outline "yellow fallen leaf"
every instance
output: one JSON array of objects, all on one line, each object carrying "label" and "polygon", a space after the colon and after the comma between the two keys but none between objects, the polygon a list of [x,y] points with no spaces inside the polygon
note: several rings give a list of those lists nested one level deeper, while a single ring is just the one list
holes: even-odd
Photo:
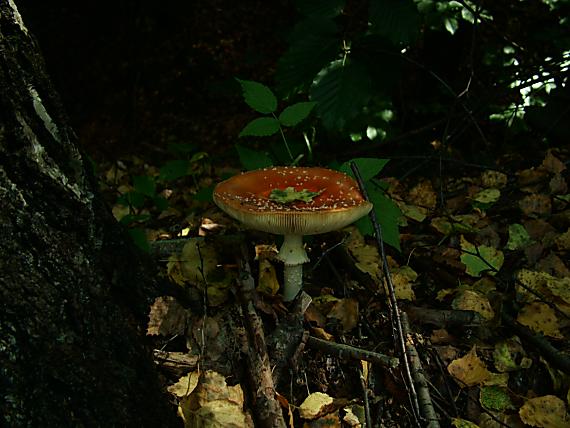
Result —
[{"label": "yellow fallen leaf", "polygon": [[392,270],[392,279],[394,287],[395,294],[397,299],[402,300],[407,300],[411,301],[415,300],[415,296],[414,292],[412,288],[413,282],[417,279],[418,275],[413,269],[408,266],[403,266]]},{"label": "yellow fallen leaf", "polygon": [[480,427],[476,424],[470,421],[464,419],[458,418],[453,418],[452,421],[452,425],[457,428],[478,428]]},{"label": "yellow fallen leaf", "polygon": [[519,323],[528,327],[533,331],[543,333],[544,335],[560,339],[563,337],[559,329],[559,322],[555,312],[552,308],[545,303],[541,302],[533,302],[526,305],[518,312],[517,320]]},{"label": "yellow fallen leaf", "polygon": [[558,250],[563,251],[570,249],[570,227],[567,231],[555,238],[555,243],[558,249]]},{"label": "yellow fallen leaf", "polygon": [[508,180],[508,176],[505,174],[498,171],[487,170],[482,173],[481,178],[482,183],[484,187],[489,188],[502,188],[507,184]]},{"label": "yellow fallen leaf", "polygon": [[185,397],[192,393],[198,384],[200,376],[199,371],[193,371],[182,377],[175,384],[171,385],[167,388],[168,392],[172,393],[179,398]]},{"label": "yellow fallen leaf", "polygon": [[519,415],[524,423],[535,427],[552,428],[564,428],[570,426],[570,418],[564,402],[556,396],[550,395],[546,396],[531,398],[520,408]]},{"label": "yellow fallen leaf", "polygon": [[259,279],[257,287],[257,291],[263,293],[267,295],[276,295],[279,290],[279,284],[275,268],[271,262],[271,261],[265,258],[266,259],[260,259],[259,264]]},{"label": "yellow fallen leaf", "polygon": [[460,290],[452,302],[452,308],[460,310],[468,310],[477,312],[484,318],[488,320],[493,319],[495,314],[487,297],[477,292],[469,290]]},{"label": "yellow fallen leaf", "polygon": [[202,373],[194,390],[180,401],[178,410],[185,423],[185,427],[191,427],[220,428],[224,427],[233,428],[242,428],[249,427],[247,414],[243,411],[244,395],[240,385],[228,386],[224,376],[214,371],[209,370]]},{"label": "yellow fallen leaf", "polygon": [[482,383],[490,378],[491,374],[486,367],[483,361],[477,356],[475,346],[463,357],[452,361],[448,366],[448,371],[456,380],[460,387],[469,387],[482,384]]},{"label": "yellow fallen leaf", "polygon": [[299,413],[301,418],[311,420],[315,419],[319,416],[326,411],[327,406],[333,403],[333,398],[328,395],[320,392],[316,392],[309,395],[302,403],[299,408]]}]

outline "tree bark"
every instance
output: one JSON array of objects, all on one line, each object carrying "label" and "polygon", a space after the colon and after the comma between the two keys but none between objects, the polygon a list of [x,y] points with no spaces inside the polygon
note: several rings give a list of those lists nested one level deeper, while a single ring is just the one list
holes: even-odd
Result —
[{"label": "tree bark", "polygon": [[154,273],[148,271],[148,264],[135,250],[102,201],[87,163],[76,147],[76,140],[49,79],[38,47],[22,20],[13,0],[0,0],[0,425],[44,427],[94,426],[179,426],[178,420],[161,390],[149,351],[144,347],[144,327],[149,301],[157,291]]}]

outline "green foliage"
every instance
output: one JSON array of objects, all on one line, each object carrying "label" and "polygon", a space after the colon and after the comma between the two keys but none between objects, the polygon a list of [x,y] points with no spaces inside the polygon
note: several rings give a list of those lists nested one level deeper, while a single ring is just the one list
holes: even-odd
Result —
[{"label": "green foliage", "polygon": [[[278,62],[276,77],[278,93],[289,96],[307,92],[313,101],[317,101],[316,112],[327,132],[337,133],[339,138],[358,134],[362,143],[371,138],[364,131],[370,127],[378,130],[371,135],[387,138],[398,132],[398,124],[406,114],[407,126],[420,126],[455,113],[473,127],[490,119],[508,127],[513,134],[525,132],[532,128],[549,137],[564,140],[570,136],[567,105],[568,93],[567,76],[570,21],[559,17],[567,15],[563,2],[537,2],[527,6],[522,1],[515,5],[498,2],[482,5],[475,2],[442,2],[438,0],[370,0],[367,10],[339,0],[296,1],[300,19],[289,34],[289,47]],[[452,129],[461,125],[455,120],[452,126],[432,128],[437,138],[463,133]],[[386,105],[393,113],[389,120],[378,120],[378,113]],[[518,26],[502,25],[506,16],[516,16]],[[539,22],[532,31],[527,31],[524,26],[532,26],[536,16]],[[482,131],[476,133],[485,141]]]},{"label": "green foliage", "polygon": [[[246,103],[259,112],[267,112],[272,116],[264,116],[252,120],[239,132],[239,137],[269,137],[280,132],[288,158],[287,163],[294,163],[296,159],[286,138],[283,127],[293,128],[297,126],[308,117],[315,106],[316,102],[298,102],[286,107],[277,117],[275,113],[277,109],[277,99],[273,92],[266,86],[258,82],[238,80],[244,89],[243,94]],[[236,146],[242,166],[249,170],[272,165],[274,161],[265,153],[256,151],[240,145]]]},{"label": "green foliage", "polygon": [[305,119],[310,113],[314,107],[316,103],[314,102],[300,102],[287,107],[281,112],[278,119],[280,123],[285,126],[289,127],[293,127],[297,125]]},{"label": "green foliage", "polygon": [[363,65],[356,63],[345,63],[341,60],[337,60],[321,71],[316,77],[310,91],[311,98],[317,102],[316,110],[324,126],[329,129],[343,129],[348,121],[357,115],[367,103],[370,97],[371,83],[370,77]]},{"label": "green foliage", "polygon": [[320,70],[337,58],[339,47],[342,42],[338,34],[338,29],[335,23],[331,19],[316,17],[318,18],[309,18],[301,22],[294,28],[290,37],[290,44],[289,48],[279,61],[276,75],[278,92],[285,95],[307,88]]},{"label": "green foliage", "polygon": [[413,41],[419,32],[420,18],[417,8],[413,0],[371,0],[369,13],[371,25],[371,32],[377,34],[382,35],[396,44],[407,44]]},{"label": "green foliage", "polygon": [[[366,185],[367,190],[370,200],[373,204],[377,220],[381,228],[382,236],[384,242],[399,251],[401,250],[400,246],[399,223],[401,212],[397,205],[379,189],[377,184],[373,182]],[[362,234],[374,236],[374,230],[371,222],[368,217],[363,217],[356,222],[356,225]]]},{"label": "green foliage", "polygon": [[260,117],[262,118],[257,118],[248,123],[240,133],[239,137],[249,136],[253,136],[260,137],[269,136],[273,135],[279,131],[280,127],[280,123],[277,119],[270,117]]},{"label": "green foliage", "polygon": [[[389,160],[385,159],[371,158],[356,158],[341,165],[339,171],[354,177],[350,164],[352,161],[356,164],[363,180],[371,203],[373,204],[377,220],[381,228],[382,236],[384,242],[396,249],[400,251],[399,232],[399,224],[402,213],[395,203],[385,194],[385,190],[386,184],[374,179],[382,170]],[[362,234],[369,235],[374,235],[374,229],[371,221],[369,217],[363,217],[356,222],[356,225]]]},{"label": "green foliage", "polygon": [[236,79],[241,85],[245,102],[253,109],[260,113],[265,114],[273,113],[277,108],[277,99],[271,90],[263,84],[253,81]]}]

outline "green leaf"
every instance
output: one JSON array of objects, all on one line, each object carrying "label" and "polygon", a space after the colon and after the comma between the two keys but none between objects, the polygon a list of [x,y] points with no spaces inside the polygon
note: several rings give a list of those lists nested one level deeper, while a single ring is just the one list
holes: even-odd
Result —
[{"label": "green leaf", "polygon": [[264,114],[273,113],[277,108],[277,99],[271,90],[266,86],[257,82],[237,79],[242,86],[244,101],[253,109]]},{"label": "green leaf", "polygon": [[476,277],[480,277],[482,273],[486,272],[493,277],[499,271],[503,264],[504,260],[504,256],[501,251],[489,246],[481,245],[477,247],[469,242],[461,235],[460,241],[463,252],[460,258],[462,263],[466,266],[466,273],[471,276]]},{"label": "green leaf", "polygon": [[279,116],[279,120],[282,125],[291,127],[297,125],[307,117],[310,113],[316,104],[315,102],[300,102],[287,107],[283,111]]},{"label": "green leaf", "polygon": [[284,189],[273,189],[269,195],[269,199],[273,201],[281,204],[285,204],[290,203],[295,201],[310,202],[317,196],[321,194],[324,190],[313,192],[306,189],[296,191],[294,187],[288,187]]},{"label": "green leaf", "polygon": [[133,185],[136,191],[146,196],[153,197],[156,193],[156,184],[154,178],[150,176],[135,176],[133,179]]},{"label": "green leaf", "polygon": [[118,204],[130,207],[136,208],[140,208],[144,205],[145,197],[143,194],[135,191],[130,191],[118,197],[117,202]]},{"label": "green leaf", "polygon": [[239,135],[239,137],[250,136],[269,136],[274,134],[278,132],[279,130],[280,123],[277,119],[269,117],[262,117],[253,120],[246,125],[242,130]]},{"label": "green leaf", "polygon": [[358,168],[362,177],[363,181],[366,182],[375,177],[379,174],[379,173],[389,161],[389,159],[371,158],[356,158],[349,161],[343,163],[339,170],[344,173],[353,177],[354,175],[350,166],[350,162],[354,162]]},{"label": "green leaf", "polygon": [[181,177],[186,176],[191,174],[191,162],[187,160],[174,160],[166,162],[160,169],[159,178],[165,181],[175,180]]},{"label": "green leaf", "polygon": [[319,16],[325,18],[333,18],[339,15],[342,11],[345,5],[345,0],[299,0],[295,2],[297,8],[302,15],[309,16]]},{"label": "green leaf", "polygon": [[142,223],[147,221],[151,218],[151,214],[142,214],[138,215],[134,214],[128,214],[121,218],[120,223],[127,226],[128,225],[135,223]]},{"label": "green leaf", "polygon": [[485,386],[481,387],[480,392],[480,401],[483,407],[489,410],[497,412],[503,412],[508,409],[512,409],[513,405],[509,395],[505,388],[494,386]]},{"label": "green leaf", "polygon": [[355,62],[343,64],[342,59],[332,63],[317,76],[310,90],[311,98],[318,103],[315,108],[325,127],[332,130],[340,130],[344,128],[348,121],[361,112],[370,99],[371,81],[370,76],[363,65]]},{"label": "green leaf", "polygon": [[150,247],[144,230],[139,228],[133,228],[127,230],[131,238],[137,247],[146,252],[150,252]]},{"label": "green leaf", "polygon": [[509,237],[508,242],[504,248],[512,251],[522,249],[532,243],[532,239],[523,225],[514,223],[508,226]]},{"label": "green leaf", "polygon": [[369,13],[372,32],[386,37],[396,44],[407,44],[413,41],[419,32],[420,20],[420,16],[416,6],[413,0],[371,0]]},{"label": "green leaf", "polygon": [[[400,237],[398,225],[401,215],[401,211],[393,201],[384,195],[382,191],[371,185],[366,185],[370,200],[373,204],[377,220],[381,228],[382,236],[384,242],[394,248],[400,251]],[[370,218],[366,216],[357,221],[356,225],[362,234],[373,236],[374,230]]]},{"label": "green leaf", "polygon": [[156,196],[152,198],[152,199],[156,207],[159,211],[163,211],[167,209],[169,205],[169,203],[167,199],[166,199],[162,196]]},{"label": "green leaf", "polygon": [[240,145],[236,145],[235,147],[238,153],[239,158],[242,165],[246,170],[254,170],[263,168],[268,167],[273,165],[271,158],[267,154],[263,152],[250,149],[246,147]]},{"label": "green leaf", "polygon": [[319,71],[336,58],[340,51],[341,41],[336,24],[331,19],[309,18],[296,25],[291,34],[289,48],[278,62],[276,76],[278,93],[288,94],[309,86]]}]

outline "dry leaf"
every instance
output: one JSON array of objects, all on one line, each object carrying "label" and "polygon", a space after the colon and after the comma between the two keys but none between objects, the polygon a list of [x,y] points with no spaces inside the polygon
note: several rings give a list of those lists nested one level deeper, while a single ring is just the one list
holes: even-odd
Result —
[{"label": "dry leaf", "polygon": [[562,251],[566,251],[570,249],[570,227],[568,230],[556,238],[555,239],[555,244],[558,250]]},{"label": "dry leaf", "polygon": [[469,387],[481,384],[490,378],[491,374],[486,367],[483,361],[477,356],[475,347],[473,347],[470,352],[463,357],[452,361],[448,366],[448,371],[456,380],[460,387]]},{"label": "dry leaf", "polygon": [[337,319],[344,333],[345,333],[351,330],[357,326],[358,322],[358,302],[354,299],[345,298],[338,301],[334,304],[330,311],[327,315],[327,318],[332,319]]},{"label": "dry leaf", "polygon": [[327,411],[327,407],[333,403],[333,398],[328,395],[320,392],[316,392],[309,395],[303,402],[299,408],[299,413],[301,418],[311,420],[315,419]]},{"label": "dry leaf", "polygon": [[187,396],[192,393],[198,384],[200,376],[200,371],[193,371],[182,377],[175,384],[168,386],[167,390],[178,398],[182,398]]},{"label": "dry leaf", "polygon": [[244,395],[240,385],[231,386],[227,386],[224,376],[214,371],[205,371],[200,378],[198,384],[191,394],[180,401],[179,408],[179,413],[183,417],[186,427],[224,428],[222,427],[235,428],[249,427],[247,415],[243,412]]},{"label": "dry leaf", "polygon": [[149,320],[147,328],[147,335],[160,335],[167,336],[181,333],[185,330],[188,317],[188,312],[178,303],[174,297],[170,296],[163,296],[155,299],[155,300],[150,309]]},{"label": "dry leaf", "polygon": [[419,275],[409,266],[403,266],[392,271],[392,279],[394,287],[395,294],[397,299],[402,300],[407,300],[412,301],[416,298],[413,290],[412,285]]},{"label": "dry leaf", "polygon": [[541,165],[542,168],[550,173],[557,174],[555,173],[560,173],[566,169],[566,167],[564,163],[552,154],[552,150],[549,149]]},{"label": "dry leaf", "polygon": [[478,313],[487,320],[493,319],[495,314],[487,297],[477,292],[469,290],[460,290],[452,302],[453,309],[474,311]]},{"label": "dry leaf", "polygon": [[539,302],[533,302],[526,305],[518,312],[517,320],[519,323],[528,327],[535,332],[543,333],[544,335],[560,339],[564,338],[563,337],[559,329],[559,322],[553,309],[545,303]]},{"label": "dry leaf", "polygon": [[546,395],[546,396],[531,398],[519,409],[519,414],[523,422],[534,427],[551,428],[566,428],[570,426],[570,417],[567,411],[564,401],[553,395]]},{"label": "dry leaf", "polygon": [[259,260],[259,279],[258,284],[256,288],[257,291],[267,295],[277,295],[280,286],[277,277],[276,269],[268,259],[264,258]]},{"label": "dry leaf", "polygon": [[435,208],[437,204],[437,196],[434,190],[431,182],[427,180],[423,180],[415,186],[409,191],[408,200],[414,205],[431,209]]},{"label": "dry leaf", "polygon": [[482,183],[484,187],[489,188],[503,188],[507,184],[508,180],[507,175],[498,171],[487,170],[482,173],[481,178]]},{"label": "dry leaf", "polygon": [[519,206],[524,215],[531,217],[534,217],[550,215],[552,208],[552,202],[550,197],[546,195],[540,194],[532,194],[526,196],[519,201]]}]

